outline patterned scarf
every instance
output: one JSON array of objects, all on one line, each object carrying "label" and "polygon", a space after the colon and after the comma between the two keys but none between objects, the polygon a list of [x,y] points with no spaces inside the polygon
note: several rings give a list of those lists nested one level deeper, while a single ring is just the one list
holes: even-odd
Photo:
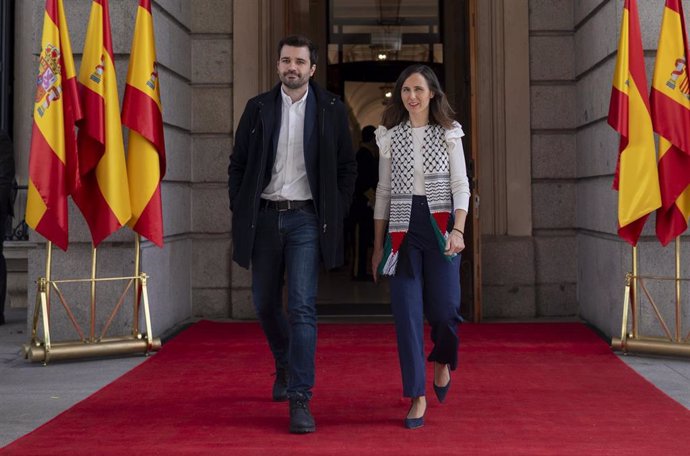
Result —
[{"label": "patterned scarf", "polygon": [[[399,250],[408,231],[412,206],[414,171],[414,158],[411,122],[407,121],[393,128],[391,140],[391,165],[392,169],[390,213],[388,232],[384,245],[384,256],[379,266],[379,273],[394,276],[399,256]],[[452,208],[452,196],[450,186],[450,170],[447,144],[445,140],[445,129],[438,125],[430,125],[425,128],[422,149],[425,191],[432,219],[432,224],[442,253],[445,249],[446,241],[449,234],[446,229]]]}]

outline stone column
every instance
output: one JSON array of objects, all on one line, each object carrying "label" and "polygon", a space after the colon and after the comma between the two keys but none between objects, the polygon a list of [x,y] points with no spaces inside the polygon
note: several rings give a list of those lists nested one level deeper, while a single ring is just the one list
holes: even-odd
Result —
[{"label": "stone column", "polygon": [[536,315],[542,317],[572,316],[577,314],[576,275],[577,261],[575,227],[576,188],[575,123],[576,89],[573,6],[571,1],[546,2],[530,1],[530,54],[532,133],[532,152],[531,156],[534,236],[536,271]]},{"label": "stone column", "polygon": [[193,249],[191,260],[192,288],[192,311],[194,316],[217,317],[227,317],[231,315],[230,298],[231,264],[230,237],[230,217],[227,187],[227,167],[232,145],[233,101],[233,2],[229,0],[201,0],[192,2],[191,48],[192,54],[191,84],[193,97],[191,109],[192,115],[192,205],[191,209]]},{"label": "stone column", "polygon": [[535,316],[535,264],[532,234],[532,210],[531,163],[529,76],[529,4],[527,0],[492,0],[476,2],[477,64],[477,135],[479,178],[481,200],[479,209],[482,238],[482,312],[486,318],[524,318]]}]

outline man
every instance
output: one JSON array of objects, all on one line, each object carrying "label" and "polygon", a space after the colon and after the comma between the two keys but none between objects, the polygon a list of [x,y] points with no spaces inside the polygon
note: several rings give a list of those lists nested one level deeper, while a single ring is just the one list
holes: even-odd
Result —
[{"label": "man", "polygon": [[4,132],[0,132],[0,326],[5,323],[4,311],[7,288],[7,276],[6,261],[3,252],[3,244],[7,223],[9,219],[13,214],[11,194],[15,175],[15,170],[12,143],[10,139]]},{"label": "man", "polygon": [[375,139],[375,126],[367,125],[362,129],[360,147],[356,154],[357,168],[358,173],[356,180],[353,201],[350,210],[350,215],[355,233],[354,238],[353,279],[358,280],[372,280],[372,276],[367,271],[367,265],[371,263],[368,255],[369,247],[373,246],[374,231],[373,210],[378,179],[378,149]]},{"label": "man", "polygon": [[[252,294],[257,315],[275,360],[276,374],[273,389],[273,401],[289,400],[291,433],[315,432],[315,423],[309,407],[314,381],[316,337],[316,299],[320,258],[327,269],[343,264],[343,218],[348,210],[356,176],[356,165],[352,149],[346,110],[342,102],[310,80],[316,69],[317,51],[313,43],[304,36],[289,36],[279,42],[277,70],[281,82],[270,91],[249,100],[235,134],[235,143],[229,166],[229,193],[232,218],[233,260],[243,267],[252,266]],[[282,292],[284,273],[287,278],[288,294],[287,317],[283,311]]]}]

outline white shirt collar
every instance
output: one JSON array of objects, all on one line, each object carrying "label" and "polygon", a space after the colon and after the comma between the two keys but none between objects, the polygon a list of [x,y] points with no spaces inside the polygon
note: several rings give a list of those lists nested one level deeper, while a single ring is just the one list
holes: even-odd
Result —
[{"label": "white shirt collar", "polygon": [[306,100],[309,90],[309,84],[307,84],[307,89],[304,94],[301,98],[294,102],[292,100],[289,95],[286,94],[282,86],[281,87],[281,95],[284,103],[288,105],[296,104]]}]

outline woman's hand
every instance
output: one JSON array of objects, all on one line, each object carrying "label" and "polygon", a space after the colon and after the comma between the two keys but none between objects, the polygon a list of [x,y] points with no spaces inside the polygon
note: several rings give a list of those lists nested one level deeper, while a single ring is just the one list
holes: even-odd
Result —
[{"label": "woman's hand", "polygon": [[453,229],[448,236],[444,253],[449,256],[453,255],[458,254],[465,248],[464,238],[463,234],[458,231]]},{"label": "woman's hand", "polygon": [[372,271],[374,282],[378,284],[378,267],[383,257],[383,247],[377,247],[375,246],[373,250],[372,257]]}]

